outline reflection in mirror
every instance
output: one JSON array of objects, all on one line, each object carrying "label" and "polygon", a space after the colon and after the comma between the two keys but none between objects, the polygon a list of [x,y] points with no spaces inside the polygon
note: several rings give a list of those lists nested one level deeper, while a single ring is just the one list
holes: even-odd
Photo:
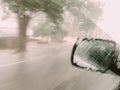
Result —
[{"label": "reflection in mirror", "polygon": [[120,75],[119,61],[118,58],[119,53],[116,47],[116,43],[114,41],[99,39],[91,39],[85,38],[80,42],[79,38],[78,38],[73,47],[72,53],[71,56],[71,61],[72,65],[85,69],[95,71],[99,71],[104,73],[108,73],[106,71],[114,72],[115,74]]}]

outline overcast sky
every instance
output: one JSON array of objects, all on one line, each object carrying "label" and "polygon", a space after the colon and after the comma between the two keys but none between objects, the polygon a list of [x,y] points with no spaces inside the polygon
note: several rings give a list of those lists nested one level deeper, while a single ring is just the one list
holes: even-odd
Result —
[{"label": "overcast sky", "polygon": [[120,0],[104,0],[105,4],[103,11],[104,10],[103,16],[104,15],[103,19],[98,25],[107,33],[112,37],[114,37],[112,38],[118,42],[120,42],[120,9],[119,11],[120,7]]}]

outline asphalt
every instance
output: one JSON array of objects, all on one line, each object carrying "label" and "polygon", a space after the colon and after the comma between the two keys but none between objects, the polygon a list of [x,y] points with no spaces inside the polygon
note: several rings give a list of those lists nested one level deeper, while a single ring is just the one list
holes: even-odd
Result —
[{"label": "asphalt", "polygon": [[27,52],[21,53],[12,53],[15,51],[9,50],[0,50],[0,90],[119,90],[118,87],[120,79],[119,76],[114,75],[110,74],[105,74],[98,72],[93,72],[85,70],[80,69],[72,66],[70,62],[70,56],[73,43],[53,43],[45,44],[33,43],[29,43],[28,45]]}]

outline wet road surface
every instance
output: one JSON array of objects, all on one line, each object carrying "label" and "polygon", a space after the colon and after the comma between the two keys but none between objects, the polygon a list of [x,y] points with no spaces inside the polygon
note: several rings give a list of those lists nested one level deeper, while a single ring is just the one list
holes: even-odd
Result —
[{"label": "wet road surface", "polygon": [[118,76],[116,76],[108,74],[102,74],[98,72],[94,72],[83,70],[73,67],[70,63],[70,55],[72,47],[73,44],[69,43],[64,43],[60,44],[56,43],[52,44],[53,43],[48,44],[44,44],[30,43],[30,44],[26,53],[20,53],[18,54],[8,50],[0,51],[0,90],[114,90],[114,88],[118,86],[120,79]]}]

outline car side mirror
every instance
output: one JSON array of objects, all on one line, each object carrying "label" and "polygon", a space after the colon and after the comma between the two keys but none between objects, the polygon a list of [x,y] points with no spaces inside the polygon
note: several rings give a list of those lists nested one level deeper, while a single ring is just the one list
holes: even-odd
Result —
[{"label": "car side mirror", "polygon": [[113,41],[98,39],[90,39],[84,38],[86,39],[83,39],[80,43],[78,38],[74,45],[72,50],[71,57],[71,63],[72,65],[80,68],[89,70],[94,71],[98,71],[104,73],[114,72],[115,74],[120,75],[120,70],[117,65],[118,55],[118,53],[116,49],[116,43]]}]

